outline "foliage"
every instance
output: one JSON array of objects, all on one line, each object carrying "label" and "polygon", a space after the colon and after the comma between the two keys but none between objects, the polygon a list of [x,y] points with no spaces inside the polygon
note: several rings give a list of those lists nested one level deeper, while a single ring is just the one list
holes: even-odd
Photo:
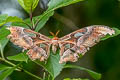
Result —
[{"label": "foliage", "polygon": [[0,26],[1,26],[9,22],[22,22],[20,23],[24,22],[22,19],[16,16],[12,17],[13,16],[9,16],[6,14],[2,14],[4,15],[0,15]]},{"label": "foliage", "polygon": [[[49,5],[48,3],[48,8],[44,13],[39,16],[34,17],[31,15],[32,13],[35,9],[36,8],[39,1],[40,0],[18,0],[19,4],[30,14],[30,19],[22,20],[21,18],[14,16],[16,17],[9,16],[5,14],[4,15],[0,15],[0,26],[3,26],[0,30],[0,47],[1,55],[0,60],[10,65],[6,65],[0,64],[0,71],[2,71],[2,73],[0,75],[0,80],[5,80],[14,70],[21,71],[23,70],[26,73],[40,80],[44,80],[40,77],[36,76],[36,75],[29,72],[22,67],[20,66],[23,65],[19,63],[24,62],[28,62],[28,57],[25,53],[20,53],[16,55],[12,56],[8,56],[7,59],[5,58],[3,52],[4,54],[4,49],[7,44],[10,41],[6,38],[9,33],[11,33],[6,29],[5,25],[4,27],[3,25],[9,22],[12,22],[13,24],[11,25],[17,25],[25,27],[29,27],[31,29],[35,30],[37,32],[42,28],[49,19],[52,15],[53,16],[55,10],[62,7],[67,6],[71,4],[76,3],[81,1],[83,0],[50,0]],[[59,55],[57,52],[56,54],[50,53],[50,56],[47,62],[34,61],[32,61],[38,65],[42,66],[46,71],[47,72],[48,72],[50,76],[49,79],[46,77],[44,78],[49,80],[50,79],[54,80],[60,73],[64,68],[74,68],[88,72],[88,74],[95,79],[98,80],[101,78],[101,74],[93,71],[76,65],[72,65],[64,63],[65,64],[59,64]],[[111,37],[112,37],[116,36],[120,34],[120,30],[116,28],[112,28],[116,31],[115,35],[111,36],[107,36],[101,39],[101,40],[105,40]],[[87,79],[73,79],[67,78],[63,80],[89,80]],[[14,61],[15,61],[19,64],[17,65],[11,62]],[[13,23],[15,22],[17,22],[17,23]]]},{"label": "foliage", "polygon": [[39,0],[18,0],[19,3],[29,14],[31,11],[32,8],[32,13],[38,4]]},{"label": "foliage", "polygon": [[90,80],[88,79],[80,79],[82,78],[74,79],[67,78],[63,80]]},{"label": "foliage", "polygon": [[89,73],[89,75],[92,75],[90,76],[97,80],[101,79],[101,74],[95,72],[85,68],[79,66],[73,65],[65,65],[64,68],[74,68],[78,69],[83,70]]},{"label": "foliage", "polygon": [[23,61],[27,62],[28,60],[28,56],[27,58],[26,52],[22,52],[24,53],[20,53],[14,56],[8,56],[7,59],[10,60],[19,61]]},{"label": "foliage", "polygon": [[[9,68],[4,65],[6,67],[6,70],[3,71],[2,74],[0,75],[0,80],[5,80],[6,77],[8,77],[19,66],[19,64],[13,67],[10,68],[10,67]],[[2,66],[3,67],[3,66]],[[3,68],[4,69],[4,68]]]},{"label": "foliage", "polygon": [[35,61],[35,63],[41,66],[47,71],[49,72],[53,79],[58,76],[64,67],[65,64],[59,64],[59,54],[58,53],[55,55],[54,56],[52,52],[46,64],[44,63],[39,62],[41,61]]}]

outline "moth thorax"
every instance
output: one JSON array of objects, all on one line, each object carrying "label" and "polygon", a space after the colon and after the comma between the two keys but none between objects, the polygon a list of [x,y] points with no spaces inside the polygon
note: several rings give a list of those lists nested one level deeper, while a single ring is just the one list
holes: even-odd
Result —
[{"label": "moth thorax", "polygon": [[53,44],[58,44],[58,40],[59,38],[58,37],[54,37],[51,42]]},{"label": "moth thorax", "polygon": [[51,41],[52,45],[52,49],[53,53],[56,53],[58,46],[58,42],[59,38],[58,37],[54,37]]}]

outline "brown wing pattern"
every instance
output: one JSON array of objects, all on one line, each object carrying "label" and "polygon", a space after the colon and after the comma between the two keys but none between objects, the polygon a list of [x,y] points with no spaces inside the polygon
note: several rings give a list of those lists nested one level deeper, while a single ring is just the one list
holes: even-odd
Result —
[{"label": "brown wing pattern", "polygon": [[19,27],[15,26],[17,27],[13,26],[11,27],[9,27],[9,29],[11,33],[12,34],[8,35],[8,37],[11,41],[12,42],[16,45],[18,45],[18,46],[23,48],[24,49],[29,51],[27,53],[29,57],[33,60],[40,59],[40,61],[43,61],[47,59],[49,55],[50,47],[51,44],[49,42],[51,39],[39,33],[33,31],[29,29],[25,29],[21,27]]},{"label": "brown wing pattern", "polygon": [[78,60],[80,54],[84,55],[89,49],[89,48],[93,46],[98,42],[100,41],[100,37],[101,38],[108,34],[111,35],[115,33],[116,32],[112,29],[106,26],[96,25],[92,25],[94,26],[89,26],[78,30],[67,35],[61,38],[54,38],[52,39],[45,36],[39,33],[33,31],[29,29],[25,29],[21,27],[17,27],[13,26],[9,28],[9,29],[11,33],[8,37],[14,44],[19,46],[28,51],[27,53],[29,57],[33,60],[39,59],[41,61],[46,61],[49,56],[51,44],[53,48],[53,49],[59,44],[60,50],[60,63],[66,62],[69,61],[74,62]]},{"label": "brown wing pattern", "polygon": [[100,37],[101,38],[108,34],[111,35],[115,33],[114,30],[106,26],[98,25],[92,25],[94,26],[89,26],[76,31],[65,36],[61,38],[60,39],[59,43],[60,47],[60,57],[61,55],[60,59],[60,63],[66,62],[69,61],[74,62],[78,60],[79,56],[79,54],[80,54],[84,55],[89,49],[89,47],[91,47],[95,45],[96,43],[100,41]]}]

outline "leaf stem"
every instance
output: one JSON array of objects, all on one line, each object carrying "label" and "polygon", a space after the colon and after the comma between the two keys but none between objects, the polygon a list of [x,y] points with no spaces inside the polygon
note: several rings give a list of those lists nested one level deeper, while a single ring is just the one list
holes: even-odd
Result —
[{"label": "leaf stem", "polygon": [[24,69],[23,70],[24,72],[40,80],[44,80],[43,79],[35,75]]},{"label": "leaf stem", "polygon": [[46,72],[44,70],[43,76],[43,80],[45,80],[46,74]]},{"label": "leaf stem", "polygon": [[11,62],[4,59],[3,60],[3,61],[13,66],[17,66],[15,64]]},{"label": "leaf stem", "polygon": [[[19,67],[15,70],[19,71],[23,71],[22,70],[29,75],[40,80],[44,80],[43,79],[37,76],[26,70],[20,67]],[[2,58],[1,56],[0,59],[0,60],[6,62],[8,64],[14,66],[12,67],[17,66],[15,64],[7,60]]]},{"label": "leaf stem", "polygon": [[[4,60],[5,58],[3,52],[3,51],[2,47],[0,51],[1,51],[1,56]],[[1,47],[1,43],[0,45]]]},{"label": "leaf stem", "polygon": [[26,25],[31,29],[32,29],[30,25],[24,22],[21,22]]},{"label": "leaf stem", "polygon": [[41,16],[43,17],[39,17],[41,18],[37,20],[34,26],[36,30],[36,28],[42,18],[47,15],[50,11],[46,11],[48,12],[43,12],[45,13]]},{"label": "leaf stem", "polygon": [[33,19],[32,8],[33,4],[31,5],[30,14],[29,12],[30,19],[32,26],[31,27],[33,31],[34,29],[34,24]]}]

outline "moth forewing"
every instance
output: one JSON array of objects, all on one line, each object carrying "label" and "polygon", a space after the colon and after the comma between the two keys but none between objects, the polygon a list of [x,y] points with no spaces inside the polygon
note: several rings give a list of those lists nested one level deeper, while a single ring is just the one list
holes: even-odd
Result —
[{"label": "moth forewing", "polygon": [[72,41],[77,44],[74,44],[74,46],[77,47],[73,50],[75,51],[74,53],[72,48],[74,47],[65,50],[65,45],[62,49],[61,47],[60,57],[61,55],[60,62],[61,63],[69,61],[73,62],[77,61],[78,57],[76,57],[80,54],[84,55],[89,49],[89,47],[91,47],[95,45],[97,41],[98,42],[99,42],[101,38],[108,34],[110,35],[115,34],[115,31],[113,29],[106,26],[100,25],[92,25],[94,26],[90,26],[80,29],[81,30],[77,30],[59,39],[65,43],[71,40]]},{"label": "moth forewing", "polygon": [[16,45],[17,45],[25,49],[29,49],[32,45],[33,47],[33,42],[31,38],[30,36],[29,38],[29,36],[25,34],[23,30],[25,29],[21,27],[9,27],[9,29],[11,33],[12,34],[8,35],[8,37],[11,41],[12,42]]},{"label": "moth forewing", "polygon": [[[16,45],[17,45],[23,48],[24,49],[28,49],[28,52],[27,53],[29,57],[33,60],[40,59],[38,60],[43,61],[47,59],[49,54],[49,50],[50,44],[47,42],[51,40],[51,39],[39,33],[33,31],[29,29],[26,29],[21,27],[15,26],[17,27],[13,26],[15,27],[9,27],[9,29],[11,33],[12,34],[8,35],[8,37],[11,41],[12,42]],[[46,47],[41,47],[38,45],[42,44],[44,43],[49,44],[44,46]]]},{"label": "moth forewing", "polygon": [[55,54],[59,46],[60,50],[60,63],[68,62],[69,61],[74,62],[78,60],[80,54],[84,55],[89,49],[89,48],[93,46],[98,42],[99,42],[101,38],[108,34],[110,35],[115,34],[115,31],[113,29],[106,26],[98,25],[92,25],[94,26],[89,26],[75,31],[61,38],[56,37],[56,35],[53,39],[49,38],[48,37],[36,32],[29,29],[25,29],[21,27],[9,27],[9,29],[11,33],[8,37],[14,44],[19,46],[25,49],[28,49],[27,55],[33,60],[39,59],[40,61],[44,61],[48,59],[50,51],[50,47],[52,46],[52,50]]}]

